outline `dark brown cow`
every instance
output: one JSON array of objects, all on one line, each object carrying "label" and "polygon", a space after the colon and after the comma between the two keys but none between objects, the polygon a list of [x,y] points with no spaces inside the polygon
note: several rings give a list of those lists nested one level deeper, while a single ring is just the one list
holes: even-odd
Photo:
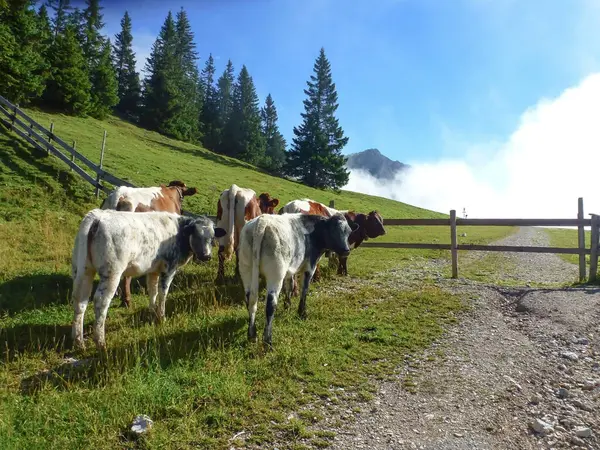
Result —
[{"label": "dark brown cow", "polygon": [[[349,211],[343,214],[349,222],[352,221],[358,224],[359,228],[352,232],[348,240],[350,249],[353,249],[359,247],[363,241],[368,240],[369,238],[373,239],[386,234],[381,215],[376,211],[372,211],[366,215],[361,213],[356,213],[353,211]],[[340,257],[337,274],[342,275],[347,275],[347,260],[348,256]]]},{"label": "dark brown cow", "polygon": [[[262,214],[273,214],[274,208],[278,205],[279,200],[271,197],[269,193],[262,193],[257,198],[255,190],[247,188],[241,188],[234,184],[230,188],[222,191],[217,204],[217,219],[216,226],[224,229],[227,231],[226,235],[218,239],[219,243],[219,264],[217,276],[217,281],[222,281],[224,278],[224,263],[231,258],[234,252],[237,253],[239,238],[242,229],[246,222]],[[236,255],[236,275],[239,274],[238,260]]]},{"label": "dark brown cow", "polygon": [[[183,198],[197,193],[196,187],[188,188],[182,181],[174,180],[166,186],[162,184],[156,187],[137,188],[121,186],[111,192],[102,204],[101,209],[112,209],[120,211],[142,212],[153,211],[161,211],[181,214]],[[121,289],[122,294],[121,307],[129,307],[131,296],[130,283],[131,285],[131,277],[125,277]]]}]

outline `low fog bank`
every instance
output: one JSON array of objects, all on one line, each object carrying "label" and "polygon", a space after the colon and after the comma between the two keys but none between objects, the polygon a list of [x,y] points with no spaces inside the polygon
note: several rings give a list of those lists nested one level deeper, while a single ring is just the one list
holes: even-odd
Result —
[{"label": "low fog bank", "polygon": [[576,86],[567,89],[554,99],[544,99],[522,114],[517,128],[506,141],[492,145],[488,143],[474,143],[464,149],[465,158],[443,160],[425,164],[409,160],[411,168],[397,175],[395,180],[379,181],[363,170],[351,170],[349,183],[343,189],[389,198],[424,208],[445,213],[455,208],[460,218],[465,207],[469,217],[512,218],[575,218],[577,213],[577,197],[583,197],[586,218],[589,212],[600,213],[599,175],[600,171],[600,73],[589,76]]}]

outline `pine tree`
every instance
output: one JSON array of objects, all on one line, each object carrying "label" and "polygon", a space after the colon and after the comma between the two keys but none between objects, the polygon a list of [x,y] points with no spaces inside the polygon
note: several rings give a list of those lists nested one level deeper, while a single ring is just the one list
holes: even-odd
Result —
[{"label": "pine tree", "polygon": [[215,151],[217,147],[219,140],[217,118],[218,120],[218,104],[217,91],[214,84],[214,77],[216,71],[212,54],[210,54],[200,76],[201,90],[203,97],[200,119],[203,137],[202,142],[205,148]]},{"label": "pine tree", "polygon": [[[86,28],[84,15],[80,8],[75,7],[70,14],[67,15],[66,22],[66,26],[71,26],[75,33],[76,39],[80,46],[84,49],[86,44]],[[84,51],[84,57],[86,57],[87,62],[87,57]]]},{"label": "pine tree", "polygon": [[136,66],[135,55],[132,48],[132,26],[131,19],[127,11],[121,21],[121,32],[115,36],[115,43],[113,47],[113,60],[116,68],[119,102],[116,109],[131,118],[136,118],[138,113],[141,91],[139,75],[136,71]]},{"label": "pine tree", "polygon": [[82,16],[84,23],[84,39],[83,48],[84,54],[91,68],[93,68],[97,63],[104,45],[100,30],[104,27],[104,23],[102,21],[103,16],[101,13],[102,8],[99,4],[99,0],[86,0],[86,7],[82,14]]},{"label": "pine tree", "polygon": [[27,0],[9,2],[0,9],[0,94],[7,97],[16,103],[27,104],[41,95],[44,89],[48,66],[43,56],[45,42],[41,28],[41,23],[36,13],[32,8],[34,2]]},{"label": "pine tree", "polygon": [[234,68],[232,63],[229,59],[225,70],[218,80],[217,83],[217,115],[215,123],[215,136],[216,134],[215,150],[220,153],[228,154],[229,153],[225,147],[224,139],[225,127],[229,120],[232,111],[233,103]]},{"label": "pine tree", "polygon": [[262,131],[266,146],[265,151],[265,159],[262,165],[268,170],[275,175],[282,176],[286,160],[286,142],[277,125],[278,117],[275,105],[273,100],[271,94],[268,94],[265,104],[261,111]]},{"label": "pine tree", "polygon": [[175,52],[176,40],[175,23],[170,10],[168,15],[152,48],[151,54],[147,60],[145,67],[146,77],[144,81],[142,124],[150,129],[155,130],[164,134],[172,135],[173,117],[178,113],[180,101],[175,70],[176,62]]},{"label": "pine tree", "polygon": [[259,101],[253,81],[245,65],[243,65],[233,89],[233,102],[231,114],[225,128],[223,142],[228,155],[236,157],[255,165],[263,162],[265,155],[265,142],[261,130],[261,123]]},{"label": "pine tree", "polygon": [[115,70],[112,64],[111,55],[111,45],[109,40],[105,40],[102,46],[96,65],[91,74],[91,82],[92,86],[91,93],[91,101],[90,114],[99,119],[104,119],[111,113],[114,107],[119,102],[118,92],[118,88]]},{"label": "pine tree", "polygon": [[72,25],[67,25],[63,33],[57,36],[49,52],[52,71],[44,95],[44,99],[49,106],[68,113],[80,115],[86,115],[90,105],[90,94],[91,86],[84,56],[76,37],[76,31]]},{"label": "pine tree", "polygon": [[59,33],[63,32],[67,24],[69,13],[71,9],[70,2],[69,0],[47,0],[46,4],[49,8],[53,10],[54,16],[52,23],[53,42],[55,41]]},{"label": "pine tree", "polygon": [[186,12],[181,8],[176,17],[176,35],[175,56],[177,63],[177,74],[178,78],[177,82],[180,93],[180,97],[182,100],[177,122],[178,126],[177,133],[180,139],[188,141],[197,141],[200,136],[199,118],[201,109],[202,99],[200,93],[200,80],[197,65],[198,55],[196,51],[196,45],[194,42],[194,35]]},{"label": "pine tree", "polygon": [[288,174],[298,178],[304,183],[313,187],[339,189],[348,183],[349,173],[345,166],[347,158],[342,155],[341,151],[348,141],[348,137],[344,137],[343,131],[335,114],[338,107],[336,87],[332,80],[331,67],[322,47],[319,56],[314,65],[314,74],[307,83],[308,87],[304,92],[307,96],[303,103],[305,111],[301,114],[303,121],[299,127],[294,127],[294,135],[292,147],[288,153],[287,170]]}]

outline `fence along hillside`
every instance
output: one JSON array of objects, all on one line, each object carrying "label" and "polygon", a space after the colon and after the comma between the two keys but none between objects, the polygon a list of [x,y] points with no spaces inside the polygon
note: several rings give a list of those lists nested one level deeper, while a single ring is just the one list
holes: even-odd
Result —
[{"label": "fence along hillside", "polygon": [[[600,216],[593,214],[591,219],[584,219],[583,199],[579,197],[577,218],[569,219],[467,219],[457,218],[455,209],[451,211],[448,219],[384,219],[384,226],[450,226],[450,244],[418,243],[364,242],[361,247],[369,248],[450,250],[452,262],[452,278],[458,278],[458,251],[525,252],[575,254],[579,255],[579,279],[583,282],[586,278],[586,255],[590,254],[590,264],[589,281],[595,281],[598,264],[600,232]],[[76,142],[70,145],[55,135],[53,123],[49,130],[39,124],[5,98],[0,95],[0,121],[6,128],[11,130],[37,148],[59,158],[75,172],[94,187],[97,198],[100,191],[109,192],[114,188],[105,185],[137,187],[133,184],[117,177],[102,169],[102,165],[107,134],[103,136],[99,165],[95,164],[83,155],[76,151]],[[462,244],[457,244],[457,226],[550,226],[569,227],[576,226],[578,230],[578,246],[574,248],[522,246],[505,246]],[[587,226],[591,227],[591,244],[589,249],[585,249],[585,237],[584,230]],[[194,214],[183,210],[182,214],[194,216]],[[82,168],[76,161],[80,162],[86,169]],[[216,220],[216,216],[209,216],[212,220]],[[332,200],[330,206],[335,207]]]}]

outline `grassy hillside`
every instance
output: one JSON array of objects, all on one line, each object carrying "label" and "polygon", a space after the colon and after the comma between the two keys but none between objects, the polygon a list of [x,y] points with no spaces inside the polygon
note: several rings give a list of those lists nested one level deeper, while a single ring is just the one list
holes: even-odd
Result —
[{"label": "grassy hillside", "polygon": [[[145,315],[147,301],[140,282],[133,281],[133,308],[123,311],[114,300],[106,323],[109,362],[73,368],[63,358],[97,358],[92,344],[85,352],[71,353],[70,330],[71,319],[69,262],[73,239],[83,213],[99,204],[91,190],[57,160],[31,148],[0,126],[0,405],[0,448],[224,448],[245,442],[266,445],[277,435],[286,439],[282,448],[299,448],[303,439],[324,447],[332,436],[307,434],[305,424],[323,419],[320,410],[311,409],[310,404],[345,394],[368,398],[372,387],[369,376],[386,377],[407,354],[417,352],[434,341],[462,307],[460,300],[426,284],[411,292],[397,288],[404,267],[417,267],[429,257],[448,257],[448,252],[356,249],[347,264],[351,276],[342,280],[324,269],[324,281],[312,286],[308,302],[308,320],[303,321],[280,303],[273,326],[275,351],[265,353],[260,345],[246,343],[247,315],[240,286],[234,282],[215,287],[216,257],[209,264],[189,265],[177,275],[167,302],[167,322],[156,327]],[[186,209],[214,214],[218,193],[233,182],[278,196],[283,202],[307,196],[327,203],[332,197],[339,208],[379,209],[385,217],[435,217],[439,214],[384,199],[345,192],[337,196],[259,173],[243,163],[147,132],[113,118],[106,122],[32,113],[41,123],[55,122],[56,132],[66,140],[76,139],[78,149],[97,161],[103,128],[108,130],[106,169],[141,186],[178,179],[200,188],[200,194],[186,199]],[[448,228],[390,227],[387,240],[449,242]],[[470,228],[462,242],[486,243],[513,231],[501,228]],[[156,422],[151,433],[137,440],[128,433],[128,427],[136,414],[147,414]],[[261,338],[264,316],[264,302],[261,298],[257,322]],[[93,306],[86,313],[86,336],[92,328]],[[247,434],[232,443],[229,438],[243,429]],[[289,420],[290,410],[298,413]]]}]

